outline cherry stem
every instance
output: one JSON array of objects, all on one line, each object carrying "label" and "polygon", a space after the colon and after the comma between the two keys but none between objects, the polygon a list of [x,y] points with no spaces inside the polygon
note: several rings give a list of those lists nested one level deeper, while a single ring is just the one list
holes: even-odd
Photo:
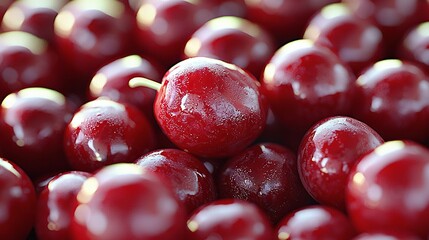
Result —
[{"label": "cherry stem", "polygon": [[128,84],[131,88],[140,87],[147,87],[157,91],[161,88],[162,84],[152,80],[142,77],[135,77],[131,79]]}]

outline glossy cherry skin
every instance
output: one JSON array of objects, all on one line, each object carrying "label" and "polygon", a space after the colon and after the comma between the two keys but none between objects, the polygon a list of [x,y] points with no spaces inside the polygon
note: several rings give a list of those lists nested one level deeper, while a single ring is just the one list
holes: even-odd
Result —
[{"label": "glossy cherry skin", "polygon": [[352,240],[422,240],[418,236],[408,233],[399,232],[391,231],[380,233],[381,232],[372,233],[362,233],[354,237]]},{"label": "glossy cherry skin", "polygon": [[202,7],[199,1],[177,0],[160,1],[156,0],[145,0],[137,12],[137,33],[139,49],[144,53],[156,58],[164,66],[169,67],[180,60],[186,43],[194,31],[210,19],[215,17],[214,13]]},{"label": "glossy cherry skin", "polygon": [[1,104],[0,111],[0,140],[2,147],[2,155],[9,159],[21,167],[32,178],[40,177],[44,175],[63,170],[69,169],[63,147],[63,137],[65,129],[72,116],[75,109],[63,95],[56,91],[44,88],[27,88],[8,95]]},{"label": "glossy cherry skin", "polygon": [[366,123],[380,134],[385,140],[408,139],[418,141],[422,141],[429,136],[429,129],[426,124],[429,120],[429,82],[427,77],[422,70],[414,64],[393,59],[379,61],[361,74],[355,84],[356,93],[353,102],[353,111],[352,116]]},{"label": "glossy cherry skin", "polygon": [[398,58],[405,60],[411,61],[417,64],[427,73],[429,73],[429,59],[428,55],[429,47],[429,22],[424,22],[417,25],[410,30],[406,35],[402,41],[397,53]]},{"label": "glossy cherry skin", "polygon": [[92,1],[79,0],[68,2],[59,12],[54,23],[54,30],[58,49],[65,61],[76,76],[75,83],[85,86],[97,70],[106,64],[118,58],[128,55],[134,47],[132,40],[135,27],[132,15],[124,5],[119,1],[112,1],[96,0]]},{"label": "glossy cherry skin", "polygon": [[189,214],[198,207],[206,203],[213,201],[216,197],[216,192],[214,182],[212,176],[201,161],[190,154],[178,149],[162,149],[147,154],[137,159],[136,164],[145,168],[146,170],[155,172],[159,176],[164,177],[166,181],[170,182],[171,186],[178,198]]},{"label": "glossy cherry skin", "polygon": [[328,47],[344,62],[351,67],[354,73],[359,74],[365,68],[383,57],[383,41],[382,32],[373,24],[353,15],[344,3],[336,3],[330,4],[322,8],[311,20],[304,34],[304,38],[313,40],[316,44]]},{"label": "glossy cherry skin", "polygon": [[277,226],[275,231],[279,240],[292,240],[296,239],[317,240],[326,239],[349,240],[355,235],[355,231],[351,223],[345,214],[338,210],[327,206],[319,205],[314,205],[299,209],[285,216]]},{"label": "glossy cherry skin", "polygon": [[0,229],[0,236],[5,239],[12,240],[21,240],[26,238],[30,232],[34,222],[34,217],[36,209],[36,196],[34,188],[31,181],[25,172],[15,164],[3,158],[0,158],[0,204],[1,208]]},{"label": "glossy cherry skin", "polygon": [[16,1],[9,7],[4,16],[2,23],[2,29],[6,31],[21,31],[28,32],[51,43],[54,43],[54,22],[59,10],[66,2],[65,0],[32,1],[30,0],[19,0],[21,1]]},{"label": "glossy cherry skin", "polygon": [[218,17],[207,22],[196,31],[188,41],[185,47],[184,52],[186,58],[193,57],[208,57],[217,59],[234,64],[251,73],[258,78],[274,52],[275,48],[273,40],[269,34],[263,29],[257,25],[250,22],[242,18],[230,16]]},{"label": "glossy cherry skin", "polygon": [[321,121],[309,129],[303,138],[298,153],[298,169],[300,177],[305,188],[313,198],[322,204],[329,205],[340,210],[345,210],[345,190],[350,172],[355,163],[364,155],[383,143],[383,139],[374,130],[364,123],[349,117],[332,117]]},{"label": "glossy cherry skin", "polygon": [[287,214],[296,209],[310,204],[313,201],[304,188],[299,178],[296,161],[296,155],[290,150],[280,145],[269,143],[261,143],[248,148],[227,161],[220,172],[217,183],[219,192],[221,198],[233,198],[246,200],[254,203],[263,209],[273,223],[276,223]]},{"label": "glossy cherry skin", "polygon": [[187,226],[187,230],[186,240],[193,240],[216,239],[229,240],[243,239],[262,240],[268,240],[273,239],[273,230],[271,225],[265,214],[255,205],[249,202],[237,199],[221,199],[202,206],[194,212],[192,216],[188,219]]},{"label": "glossy cherry skin", "polygon": [[87,179],[92,175],[85,172],[71,171],[73,172],[67,172],[61,173],[53,177],[41,192],[39,196],[37,204],[35,228],[38,238],[45,240],[54,240],[59,239],[68,240],[72,239],[71,232],[71,221],[73,218],[73,211],[72,206],[83,183]]},{"label": "glossy cherry skin", "polygon": [[73,215],[72,226],[73,239],[86,240],[132,240],[136,239],[155,240],[161,239],[166,240],[181,239],[186,227],[186,218],[184,210],[167,184],[158,175],[135,164],[127,163],[121,163],[105,167],[84,182],[77,196],[77,204]]},{"label": "glossy cherry skin", "polygon": [[75,170],[92,171],[107,165],[120,162],[132,162],[142,155],[154,149],[156,145],[154,132],[146,117],[139,111],[135,108],[131,106],[104,99],[96,99],[85,104],[75,113],[71,121],[66,128],[65,137],[65,148],[69,162]]},{"label": "glossy cherry skin", "polygon": [[324,47],[316,45],[310,40],[296,40],[285,45],[276,52],[266,67],[261,79],[262,91],[268,100],[273,113],[284,127],[284,133],[296,136],[298,140],[310,127],[318,121],[326,117],[338,115],[347,115],[350,110],[353,93],[353,85],[355,78],[349,69],[337,58],[335,54],[328,49]]},{"label": "glossy cherry skin", "polygon": [[130,88],[128,84],[129,80],[135,77],[144,77],[155,81],[160,82],[164,73],[161,67],[157,63],[150,59],[136,55],[132,55],[116,60],[106,65],[96,72],[90,83],[88,96],[91,101],[99,97],[106,97],[114,101],[125,103],[133,105],[143,112],[150,120],[154,120],[153,111],[153,105],[156,94],[156,92],[148,88]]},{"label": "glossy cherry skin", "polygon": [[317,1],[305,0],[298,1],[292,0],[285,0],[281,1],[273,0],[255,0],[251,1],[244,1],[247,8],[247,18],[251,21],[261,26],[269,31],[276,38],[279,45],[282,45],[289,41],[297,39],[301,37],[308,22],[312,15],[316,13],[321,8],[329,3],[338,2],[338,0],[321,0]]},{"label": "glossy cherry skin", "polygon": [[350,173],[348,184],[346,191],[346,202],[349,215],[355,226],[359,231],[366,232],[388,231],[392,229],[417,234],[422,237],[426,238],[429,233],[428,223],[429,221],[429,180],[428,176],[429,162],[429,150],[421,145],[413,142],[396,140],[387,142],[381,145],[363,157],[355,166]]},{"label": "glossy cherry skin", "polygon": [[342,0],[347,5],[354,15],[358,17],[372,22],[382,31],[386,49],[387,49],[386,53],[393,53],[401,40],[410,29],[421,22],[429,20],[429,4],[424,0],[410,0],[406,1],[390,0]]},{"label": "glossy cherry skin", "polygon": [[17,31],[0,33],[0,101],[8,94],[28,87],[42,87],[51,88],[56,90],[60,90],[64,89],[64,84],[61,80],[61,68],[58,56],[49,46],[48,42],[29,33]]},{"label": "glossy cherry skin", "polygon": [[215,158],[231,156],[242,150],[255,140],[262,131],[264,126],[267,112],[267,105],[260,92],[259,85],[255,78],[245,72],[237,66],[213,59],[200,57],[183,60],[171,68],[163,77],[162,84],[155,101],[154,110],[155,116],[161,128],[171,141],[184,150],[202,157],[211,157]]}]

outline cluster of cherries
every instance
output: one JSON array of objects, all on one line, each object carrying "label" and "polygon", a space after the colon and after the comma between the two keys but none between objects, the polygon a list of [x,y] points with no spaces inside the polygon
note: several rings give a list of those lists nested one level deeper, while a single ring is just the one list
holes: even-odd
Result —
[{"label": "cluster of cherries", "polygon": [[1,29],[0,46],[0,238],[11,240],[122,240],[142,239],[147,240],[239,240],[335,239],[372,240],[389,239],[408,240],[429,239],[429,46],[429,0],[136,0],[2,0],[0,4]]}]

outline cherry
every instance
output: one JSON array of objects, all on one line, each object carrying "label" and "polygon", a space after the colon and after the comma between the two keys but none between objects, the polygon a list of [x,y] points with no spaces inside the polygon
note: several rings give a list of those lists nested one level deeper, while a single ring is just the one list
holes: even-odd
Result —
[{"label": "cherry", "polygon": [[71,121],[66,128],[65,135],[65,149],[71,166],[76,170],[89,171],[93,171],[107,165],[120,162],[132,162],[142,155],[154,149],[156,145],[154,132],[148,121],[142,113],[132,106],[119,103],[105,99],[96,99],[85,104],[75,113]]},{"label": "cherry", "polygon": [[[267,112],[267,106],[260,92],[258,83],[255,78],[245,72],[237,66],[218,60],[201,57],[196,57],[181,61],[167,71],[163,78],[161,86],[157,82],[153,88],[160,88],[155,100],[154,111],[156,119],[164,133],[168,136],[170,140],[180,148],[197,156],[217,158],[232,156],[245,148],[255,140],[262,131],[264,126]],[[146,79],[134,78],[129,85],[140,86],[149,83]]]},{"label": "cherry", "polygon": [[415,235],[407,233],[398,232],[392,231],[388,231],[388,233],[378,233],[380,232],[374,233],[362,233],[357,236],[352,239],[354,240],[418,240],[422,239]]},{"label": "cherry", "polygon": [[133,105],[143,112],[150,119],[154,119],[153,112],[153,104],[156,94],[153,90],[146,88],[130,88],[128,84],[129,79],[136,77],[145,77],[160,82],[164,72],[158,64],[152,60],[138,55],[131,55],[126,57],[116,60],[106,65],[99,70],[92,79],[89,86],[89,99],[93,100],[99,97],[106,97],[114,101],[131,104]]},{"label": "cherry", "polygon": [[215,199],[216,193],[214,183],[212,176],[200,160],[188,153],[177,149],[161,149],[147,154],[137,159],[136,164],[141,166],[150,171],[152,171],[163,177],[170,183],[178,198],[189,214],[198,207]]},{"label": "cherry", "polygon": [[298,153],[298,168],[300,177],[305,188],[315,200],[321,203],[335,207],[341,210],[345,210],[345,190],[349,174],[355,163],[364,155],[383,143],[382,138],[374,130],[364,123],[349,117],[334,117],[322,120],[308,130],[301,143]]},{"label": "cherry", "polygon": [[283,130],[286,135],[294,136],[293,139],[300,139],[309,128],[318,121],[326,117],[338,115],[345,115],[349,113],[351,109],[351,101],[353,97],[353,85],[355,78],[346,66],[328,49],[324,47],[316,45],[310,40],[296,40],[285,45],[278,50],[267,65],[261,79],[262,91],[270,103],[270,107],[280,123],[284,126]]},{"label": "cherry", "polygon": [[51,88],[57,90],[63,90],[65,84],[60,80],[61,74],[61,66],[59,66],[59,59],[56,53],[49,46],[47,42],[29,33],[17,31],[0,33],[0,100],[10,93],[29,87],[42,87]]},{"label": "cherry", "polygon": [[346,240],[350,239],[355,235],[355,231],[347,216],[337,209],[321,205],[314,205],[299,209],[285,216],[277,226],[276,230],[277,236],[279,240],[296,239],[316,240],[323,239],[329,239]]},{"label": "cherry", "polygon": [[261,143],[248,148],[239,154],[233,157],[226,162],[219,174],[217,184],[221,198],[233,198],[246,200],[254,203],[261,207],[270,218],[273,223],[277,222],[288,213],[298,208],[302,207],[311,203],[311,199],[303,187],[298,174],[295,154],[290,150],[280,145],[269,143]]},{"label": "cherry", "polygon": [[273,231],[268,219],[260,209],[252,203],[236,199],[224,199],[215,201],[198,208],[188,220],[187,225],[188,229],[186,239],[191,240],[215,239],[230,240],[242,239],[263,240],[273,239]]},{"label": "cherry", "polygon": [[0,229],[0,236],[5,239],[12,240],[20,240],[24,239],[28,236],[33,225],[36,208],[36,195],[32,183],[26,173],[19,167],[15,164],[3,158],[0,158],[0,204],[1,208]]},{"label": "cherry", "polygon": [[371,23],[355,16],[351,12],[344,3],[337,3],[324,6],[311,20],[304,34],[304,38],[313,40],[315,44],[319,44],[327,47],[337,54],[340,59],[351,67],[355,74],[359,74],[363,69],[382,58],[383,54],[383,41],[381,31]]},{"label": "cherry", "polygon": [[429,59],[428,55],[429,43],[429,33],[428,35],[429,27],[429,22],[423,22],[412,28],[406,35],[402,41],[400,47],[397,52],[398,58],[405,60],[412,61],[417,64],[423,69],[424,69],[426,73],[429,73]]},{"label": "cherry", "polygon": [[1,104],[0,111],[0,139],[3,156],[9,159],[21,167],[30,177],[35,178],[61,170],[65,170],[69,168],[63,148],[63,139],[64,131],[75,110],[68,100],[60,93],[51,89],[41,88],[27,88],[8,95]]},{"label": "cherry", "polygon": [[429,232],[428,224],[429,220],[429,180],[428,176],[429,162],[429,150],[421,145],[413,142],[396,140],[387,142],[381,145],[363,157],[355,166],[350,173],[346,194],[347,209],[351,219],[358,230],[364,232],[379,232],[388,231],[392,229],[418,235],[425,238],[428,236]]},{"label": "cherry", "polygon": [[289,41],[297,39],[301,37],[309,19],[321,8],[329,3],[338,2],[338,0],[317,0],[319,1],[305,0],[298,1],[292,0],[285,0],[281,1],[273,0],[245,0],[244,2],[247,8],[247,18],[251,21],[262,26],[262,27],[266,29],[276,38],[279,45],[282,45]]},{"label": "cherry", "polygon": [[257,25],[250,22],[242,18],[230,16],[218,17],[207,22],[196,31],[188,41],[184,50],[185,57],[208,57],[222,60],[236,65],[251,73],[256,77],[260,76],[263,69],[268,62],[275,50],[273,40],[270,35]]},{"label": "cherry", "polygon": [[81,187],[84,181],[92,175],[85,172],[71,171],[73,172],[64,172],[57,175],[50,179],[48,183],[39,195],[37,206],[36,215],[35,230],[39,239],[48,240],[53,240],[60,239],[64,240],[71,239],[70,225],[73,218],[71,206],[74,202]]},{"label": "cherry", "polygon": [[101,240],[134,239],[157,240],[183,239],[182,235],[185,229],[186,221],[184,210],[167,185],[158,175],[135,164],[121,163],[104,167],[84,182],[77,196],[77,202],[72,221],[72,229],[73,239],[87,240]]},{"label": "cherry", "polygon": [[395,59],[389,59],[377,62],[364,72],[359,77],[355,84],[356,93],[353,102],[353,111],[352,115],[357,119],[366,123],[380,134],[385,140],[406,139],[421,141],[425,140],[429,134],[429,129],[426,124],[429,120],[429,81],[423,71],[413,64]]}]

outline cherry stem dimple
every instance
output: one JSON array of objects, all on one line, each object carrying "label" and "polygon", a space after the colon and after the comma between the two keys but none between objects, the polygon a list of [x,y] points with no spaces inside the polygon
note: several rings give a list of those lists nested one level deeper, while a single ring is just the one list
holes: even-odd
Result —
[{"label": "cherry stem dimple", "polygon": [[140,87],[147,87],[153,89],[157,91],[161,88],[162,84],[144,77],[135,77],[131,79],[128,84],[131,88]]}]

